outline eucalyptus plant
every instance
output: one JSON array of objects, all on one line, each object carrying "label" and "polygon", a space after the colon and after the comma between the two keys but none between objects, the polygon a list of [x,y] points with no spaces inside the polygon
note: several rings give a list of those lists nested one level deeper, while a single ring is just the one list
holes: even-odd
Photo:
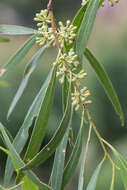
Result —
[{"label": "eucalyptus plant", "polygon": [[[92,131],[96,134],[104,153],[102,160],[98,165],[92,175],[86,190],[95,190],[99,174],[102,168],[103,163],[107,159],[110,163],[112,167],[112,179],[109,189],[114,190],[115,174],[116,169],[120,173],[125,189],[127,189],[127,161],[119,154],[115,148],[102,138],[91,116],[88,105],[92,106],[89,89],[84,84],[81,80],[88,79],[87,73],[83,66],[83,57],[85,56],[91,66],[95,72],[109,98],[113,105],[116,112],[120,118],[122,125],[124,125],[124,118],[122,109],[115,91],[110,80],[103,67],[88,48],[86,47],[93,28],[97,12],[104,4],[104,0],[83,0],[80,8],[72,21],[67,20],[65,24],[60,21],[56,24],[55,20],[53,6],[53,0],[49,0],[47,8],[37,13],[34,19],[37,23],[38,30],[20,26],[10,25],[0,25],[0,33],[12,35],[32,35],[25,43],[10,59],[7,64],[0,69],[0,75],[1,79],[18,64],[20,64],[22,60],[36,42],[41,47],[32,58],[27,65],[24,72],[23,79],[15,96],[10,106],[7,116],[8,118],[11,114],[24,91],[31,75],[35,70],[42,55],[46,49],[52,46],[57,48],[57,55],[56,60],[52,63],[50,71],[38,94],[36,96],[28,111],[23,123],[14,139],[1,122],[0,125],[0,134],[7,149],[0,147],[0,149],[8,155],[4,177],[4,187],[0,185],[0,189],[5,190],[17,189],[30,190],[63,190],[70,181],[79,163],[81,152],[83,156],[81,157],[78,185],[77,190],[85,190],[84,182],[87,154]],[[62,88],[62,95],[63,115],[57,129],[49,142],[40,150],[41,145],[44,139],[47,125],[49,119],[54,97],[56,81],[58,79]],[[33,173],[32,169],[37,167],[45,162],[53,153],[55,153],[53,166],[48,185],[44,183]],[[75,142],[73,142],[72,116],[75,111],[80,119],[78,131]],[[29,131],[35,118],[34,126],[29,142],[28,146],[23,159],[21,159],[20,155],[29,137]],[[84,124],[86,127],[86,122],[89,130],[86,146],[86,151],[82,153],[83,147],[83,138]],[[68,142],[72,145],[72,151],[66,164],[65,165],[66,150]],[[9,187],[9,186],[14,170],[17,174],[13,187]],[[0,36],[0,42],[7,42],[10,40]],[[115,162],[108,150],[109,147],[116,159]],[[108,0],[108,1],[112,7],[117,1]]]}]

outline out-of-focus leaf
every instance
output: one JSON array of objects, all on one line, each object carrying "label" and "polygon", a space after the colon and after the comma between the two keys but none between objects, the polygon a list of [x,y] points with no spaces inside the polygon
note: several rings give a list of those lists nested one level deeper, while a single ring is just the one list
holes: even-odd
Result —
[{"label": "out-of-focus leaf", "polygon": [[57,67],[55,65],[53,69],[52,75],[49,82],[44,94],[43,98],[42,99],[41,108],[35,124],[30,141],[25,157],[25,162],[32,159],[37,153],[39,150],[44,137],[45,136],[46,128],[48,121],[50,113],[53,100],[55,89],[56,71]]},{"label": "out-of-focus leaf", "polygon": [[[6,153],[9,154],[9,155],[11,158],[16,170],[20,169],[19,168],[24,166],[25,164],[21,159],[17,152],[16,151],[14,147],[11,143],[9,139],[8,135],[7,135],[3,125],[2,124],[1,122],[0,125],[0,137],[1,135],[3,139],[4,137],[4,140],[5,144],[9,151],[8,151],[3,148],[2,148],[4,152],[4,149]],[[31,171],[25,171],[23,175],[27,176],[28,178],[40,188],[40,190],[52,190],[52,188],[45,184],[40,181],[35,174]]]},{"label": "out-of-focus leaf", "polygon": [[0,42],[3,42],[1,43],[6,42],[8,42],[11,41],[7,38],[1,38],[0,36]]},{"label": "out-of-focus leaf", "polygon": [[0,88],[5,88],[9,87],[9,84],[8,83],[4,81],[0,81]]},{"label": "out-of-focus leaf", "polygon": [[37,186],[26,176],[25,176],[22,181],[23,181],[22,188],[22,190],[39,190]]},{"label": "out-of-focus leaf", "polygon": [[120,169],[120,173],[125,189],[126,190],[127,190],[127,161],[113,148],[112,150],[114,154],[118,161],[118,163],[117,164]]},{"label": "out-of-focus leaf", "polygon": [[119,100],[115,91],[109,78],[104,70],[102,66],[92,54],[86,47],[86,49],[84,54],[85,56],[88,60],[90,64],[96,73],[105,90],[115,109],[117,114],[118,114],[121,120],[123,126],[124,124],[124,117],[123,113]]},{"label": "out-of-focus leaf", "polygon": [[102,165],[104,161],[104,158],[97,167],[94,172],[87,187],[86,190],[95,190],[96,188],[96,186],[99,175]]},{"label": "out-of-focus leaf", "polygon": [[83,123],[81,123],[81,124],[77,138],[73,149],[69,160],[64,170],[63,175],[62,181],[61,190],[65,189],[64,188],[70,180],[72,177],[77,167],[80,157],[82,149],[82,145],[83,129]]},{"label": "out-of-focus leaf", "polygon": [[25,42],[24,45],[21,46],[21,48],[19,48],[17,52],[11,57],[7,64],[0,69],[0,77],[6,76],[4,75],[6,74],[12,69],[16,66],[15,65],[19,64],[28,52],[35,42],[36,36],[37,36],[36,34],[34,35]]},{"label": "out-of-focus leaf", "polygon": [[22,190],[21,187],[22,183],[19,184],[9,188],[6,188],[0,185],[0,190]]},{"label": "out-of-focus leaf", "polygon": [[[30,108],[29,109],[24,121],[19,131],[14,139],[13,144],[18,154],[19,153],[23,150],[23,149],[27,141],[29,135],[28,133],[29,129],[31,126],[34,118],[37,117],[38,114],[41,106],[41,103],[45,93],[45,91],[48,85],[52,75],[53,70],[51,70],[46,80],[42,86],[40,91],[37,95]],[[9,157],[7,160],[7,162],[5,171],[4,182],[4,183],[6,186],[9,185],[12,174],[14,170],[14,168],[10,159]]]},{"label": "out-of-focus leaf", "polygon": [[[50,181],[51,183],[51,187],[55,190],[60,190],[62,179],[63,172],[65,159],[66,152],[66,148],[68,140],[68,136],[71,123],[72,117],[72,110],[70,110],[69,116],[70,114],[70,119],[68,124],[68,128],[67,128],[66,132],[62,141],[56,150],[54,161],[51,177]],[[63,110],[65,111],[66,106],[68,97],[69,85],[67,78],[65,77],[64,81],[63,90]],[[71,104],[71,101],[68,102]]]},{"label": "out-of-focus leaf", "polygon": [[8,118],[12,112],[21,96],[23,93],[25,88],[26,88],[29,78],[37,66],[38,63],[40,58],[44,52],[45,48],[46,50],[46,45],[45,47],[42,47],[32,58],[28,64],[25,70],[25,72],[23,78],[23,79],[16,94],[13,99],[8,112],[7,117]]},{"label": "out-of-focus leaf", "polygon": [[99,4],[99,0],[91,0],[88,5],[86,10],[80,27],[77,34],[76,41],[76,53],[79,57],[80,58],[82,57],[86,46],[89,38],[92,31],[92,30],[96,16],[96,15],[98,8]]},{"label": "out-of-focus leaf", "polygon": [[22,26],[12,25],[7,25],[3,24],[1,25],[0,26],[0,33],[4,34],[13,35],[28,35],[36,33],[36,29],[35,31],[34,29]]},{"label": "out-of-focus leaf", "polygon": [[69,91],[68,99],[67,103],[66,108],[61,121],[60,120],[60,124],[52,138],[46,146],[33,158],[30,162],[25,165],[25,167],[21,168],[21,172],[23,170],[26,170],[37,167],[38,166],[43,163],[53,154],[63,138],[65,134],[66,130],[67,129],[70,118],[70,106],[69,102],[70,90]]},{"label": "out-of-focus leaf", "polygon": [[[7,188],[6,190],[22,190],[22,182],[17,185],[14,185],[13,187],[10,188]],[[5,190],[5,189],[4,190]]]}]

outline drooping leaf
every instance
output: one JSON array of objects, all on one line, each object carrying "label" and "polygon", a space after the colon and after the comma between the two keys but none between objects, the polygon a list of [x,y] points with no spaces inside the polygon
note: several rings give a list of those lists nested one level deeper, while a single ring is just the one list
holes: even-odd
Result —
[{"label": "drooping leaf", "polygon": [[[67,144],[68,140],[69,131],[71,123],[72,117],[72,110],[70,110],[69,116],[70,114],[70,119],[68,124],[68,128],[67,128],[66,132],[62,141],[56,150],[55,155],[53,166],[53,167],[50,180],[51,186],[54,190],[60,190],[61,185],[62,181],[62,178],[64,166],[66,151]],[[69,85],[67,78],[65,77],[64,81],[63,90],[63,98],[62,96],[63,104],[63,110],[65,111],[66,106],[68,97]],[[68,102],[71,103],[71,101]]]},{"label": "drooping leaf", "polygon": [[7,64],[0,69],[0,77],[6,76],[4,75],[6,74],[12,69],[16,66],[15,65],[19,64],[28,52],[35,42],[36,36],[36,34],[34,35],[25,42],[23,46],[20,47],[22,48],[19,48],[15,54],[11,57]]},{"label": "drooping leaf", "polygon": [[92,31],[92,30],[96,16],[99,5],[99,0],[91,0],[88,5],[83,18],[81,25],[77,34],[76,41],[76,54],[80,57],[78,58],[82,58],[83,54],[89,38]]},{"label": "drooping leaf", "polygon": [[67,129],[70,118],[70,113],[69,115],[71,107],[69,103],[69,100],[70,92],[69,92],[67,105],[61,121],[60,120],[60,124],[55,133],[47,145],[37,154],[36,155],[30,162],[25,165],[25,167],[21,168],[21,172],[23,170],[27,170],[29,169],[34,168],[45,162],[55,151],[58,146],[63,138],[65,134],[66,130]]},{"label": "drooping leaf", "polygon": [[104,158],[97,167],[94,172],[87,187],[86,190],[95,190],[96,188],[96,186],[99,175],[102,165],[104,161]]},{"label": "drooping leaf", "polygon": [[44,95],[42,99],[41,108],[35,124],[30,141],[25,157],[25,162],[27,162],[27,160],[31,160],[36,154],[39,150],[43,140],[44,136],[45,136],[46,128],[48,121],[50,113],[53,100],[55,89],[56,70],[58,68],[55,66],[54,66],[51,78],[47,87],[45,91]]},{"label": "drooping leaf", "polygon": [[28,64],[25,70],[25,71],[22,82],[21,83],[16,94],[13,99],[9,109],[8,111],[7,118],[9,117],[15,107],[17,103],[24,91],[27,85],[29,79],[31,75],[37,66],[38,63],[40,58],[44,52],[45,48],[46,50],[46,45],[45,47],[42,47],[32,58]]},{"label": "drooping leaf", "polygon": [[7,38],[1,38],[0,36],[0,42],[3,42],[1,43],[6,42],[8,42],[11,41]]},{"label": "drooping leaf", "polygon": [[[0,137],[1,135],[3,139],[4,138],[5,145],[8,149],[10,151],[6,151],[3,147],[2,150],[3,148],[3,152],[5,150],[5,153],[9,154],[9,155],[11,158],[15,168],[17,171],[21,166],[22,168],[25,164],[21,159],[17,152],[16,151],[14,147],[11,143],[7,134],[4,128],[5,128],[2,124],[1,122],[0,125]],[[26,175],[29,179],[30,177],[30,180],[38,186],[40,190],[52,190],[52,188],[45,184],[40,181],[35,174],[31,171],[25,171],[23,175]]]},{"label": "drooping leaf", "polygon": [[22,26],[12,25],[7,25],[4,24],[0,25],[0,33],[10,35],[28,35],[36,33],[36,29],[35,31],[34,29]]},{"label": "drooping leaf", "polygon": [[[51,70],[46,80],[42,86],[40,91],[37,95],[30,108],[29,109],[24,121],[22,125],[15,138],[14,137],[13,145],[18,153],[20,153],[23,149],[27,141],[29,135],[28,133],[31,126],[34,118],[37,117],[38,114],[41,106],[41,102],[44,96],[45,92],[46,89],[51,79],[52,74],[53,70]],[[14,170],[14,168],[10,159],[9,157],[7,160],[7,162],[5,171],[4,182],[4,183],[6,186],[9,185],[10,180],[12,176],[12,174]]]},{"label": "drooping leaf", "polygon": [[61,190],[65,189],[64,188],[70,180],[74,174],[75,171],[77,167],[80,157],[82,149],[82,145],[83,129],[83,124],[81,121],[81,124],[78,135],[77,134],[77,138],[73,149],[69,160],[64,170],[63,175],[62,181]]},{"label": "drooping leaf", "polygon": [[85,56],[88,60],[90,64],[96,73],[98,77],[104,88],[104,89],[112,103],[114,107],[116,112],[119,116],[121,120],[123,126],[124,124],[124,117],[122,109],[118,98],[116,93],[108,76],[104,70],[102,66],[93,55],[86,47],[86,49],[84,54]]}]

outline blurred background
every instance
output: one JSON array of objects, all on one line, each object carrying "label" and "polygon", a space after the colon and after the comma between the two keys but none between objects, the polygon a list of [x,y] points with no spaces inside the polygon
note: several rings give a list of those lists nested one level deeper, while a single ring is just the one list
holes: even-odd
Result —
[{"label": "blurred background", "polygon": [[[127,10],[126,12],[127,2],[124,0],[120,0],[120,2],[113,7],[110,7],[106,2],[104,8],[99,9],[95,25],[89,41],[88,46],[96,56],[107,72],[117,93],[123,108],[125,117],[125,126],[121,128],[121,123],[97,78],[94,72],[85,59],[84,60],[84,67],[86,68],[88,75],[83,85],[87,85],[91,92],[91,99],[93,103],[90,107],[91,113],[98,129],[104,138],[112,144],[127,158],[127,152],[126,148],[127,138],[127,127],[126,123],[127,113],[127,40]],[[46,51],[40,62],[38,67],[31,77],[26,90],[25,91],[8,121],[6,117],[9,106],[15,94],[22,79],[23,72],[26,65],[32,56],[39,48],[37,45],[34,45],[28,54],[20,64],[3,79],[8,83],[8,88],[0,88],[0,120],[8,129],[14,137],[19,129],[30,106],[44,81],[54,59],[56,54],[56,50],[52,48]],[[33,20],[35,14],[46,7],[48,0],[40,0],[36,1],[32,0],[24,0],[20,1],[14,0],[0,0],[0,24],[12,24],[26,26],[36,28],[36,24]],[[55,0],[54,7],[56,20],[60,20],[65,21],[67,18],[72,20],[80,6],[81,2],[74,0]],[[48,142],[57,127],[57,125],[62,115],[61,100],[61,88],[58,82],[57,83],[56,92],[52,111],[49,122],[45,140],[42,146]],[[7,43],[0,43],[0,66],[1,66],[7,63],[9,59],[14,53],[30,36],[9,36],[11,42]],[[86,185],[88,183],[91,173],[99,162],[103,156],[103,152],[95,135],[93,135],[91,140],[87,162]],[[105,162],[97,187],[97,190],[106,190],[109,188],[111,175],[111,166],[109,162]],[[35,171],[40,177],[41,180],[47,182],[50,175],[53,160],[53,156],[51,159]],[[2,184],[2,177],[4,170],[6,155],[0,152],[0,167],[1,182]],[[77,188],[78,168],[76,173],[70,184],[68,185],[67,189],[71,189],[76,190]],[[73,124],[74,134],[75,134],[79,126],[79,118],[75,115]],[[123,188],[119,175],[117,175],[116,186],[118,190],[122,190]],[[87,129],[86,127],[84,138],[84,151],[87,134]],[[68,154],[70,153],[70,149],[68,147]]]}]

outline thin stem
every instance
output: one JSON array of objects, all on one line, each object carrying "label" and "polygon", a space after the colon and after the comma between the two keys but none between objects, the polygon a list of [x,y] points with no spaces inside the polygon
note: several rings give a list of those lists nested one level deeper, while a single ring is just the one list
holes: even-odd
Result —
[{"label": "thin stem", "polygon": [[111,183],[110,190],[112,190],[114,186],[115,176],[115,167],[116,166],[112,165],[112,179]]},{"label": "thin stem", "polygon": [[49,2],[47,8],[49,12],[51,19],[52,30],[55,37],[56,45],[59,51],[63,50],[61,48],[61,46],[58,39],[57,32],[57,28],[55,22],[54,14],[53,13],[53,9],[52,4],[53,6],[53,0],[49,0]]},{"label": "thin stem", "polygon": [[[116,169],[120,169],[119,168],[113,161],[111,157],[107,151],[104,144],[104,141],[97,129],[92,120],[90,114],[87,109],[86,107],[83,108],[86,110],[88,117],[88,119],[97,136],[99,140],[103,150],[104,150],[105,156],[107,156],[107,157],[111,163],[113,167],[114,166]],[[107,141],[106,143],[108,144]],[[110,146],[111,148],[111,145]]]}]

